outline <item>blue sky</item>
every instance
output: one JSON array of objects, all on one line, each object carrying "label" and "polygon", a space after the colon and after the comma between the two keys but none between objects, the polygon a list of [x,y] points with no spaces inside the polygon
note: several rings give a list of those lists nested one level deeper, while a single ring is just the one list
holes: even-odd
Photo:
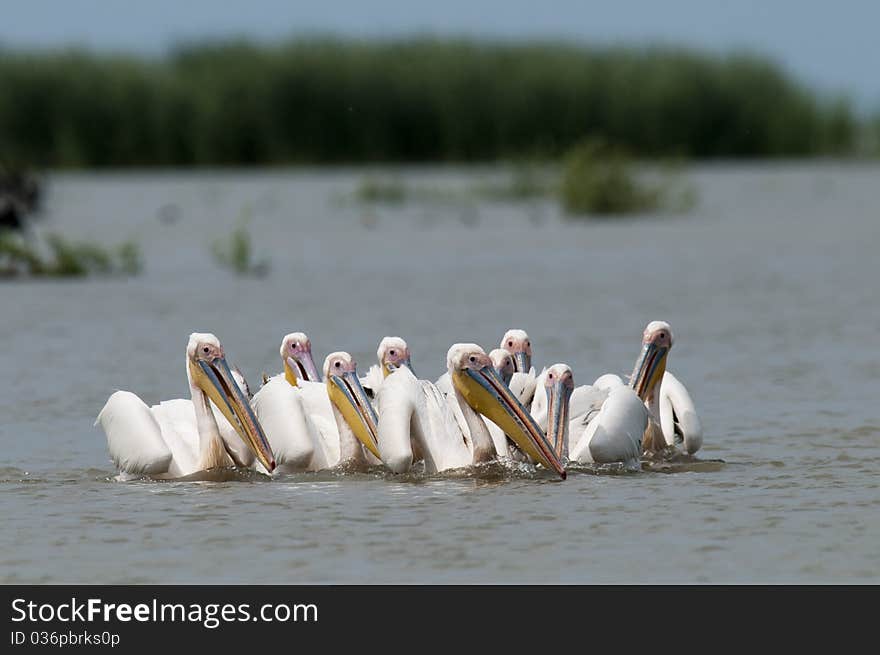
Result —
[{"label": "blue sky", "polygon": [[362,36],[389,36],[416,33],[481,35],[504,38],[560,38],[592,42],[667,42],[723,51],[749,47],[771,56],[802,79],[818,89],[849,94],[860,108],[880,108],[880,0],[838,0],[832,3],[809,0],[619,0],[529,0],[388,0],[370,1],[220,0],[0,0],[0,43],[9,46],[50,47],[75,44],[97,49],[158,53],[177,41],[235,35],[263,39],[279,39],[301,33],[324,32]]}]

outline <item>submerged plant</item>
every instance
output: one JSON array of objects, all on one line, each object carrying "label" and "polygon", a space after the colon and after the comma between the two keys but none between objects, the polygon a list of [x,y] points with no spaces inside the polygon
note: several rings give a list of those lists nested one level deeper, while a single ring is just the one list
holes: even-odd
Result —
[{"label": "submerged plant", "polygon": [[79,277],[89,275],[135,275],[141,271],[140,249],[134,241],[127,241],[112,250],[93,242],[70,240],[57,233],[50,233],[45,236],[41,245],[40,241],[27,240],[19,234],[4,230],[0,235],[0,274],[7,277],[26,275],[56,277]]},{"label": "submerged plant", "polygon": [[382,179],[374,177],[367,177],[361,181],[355,193],[357,200],[363,203],[370,204],[400,204],[405,202],[409,193],[407,188],[402,181],[395,179]]},{"label": "submerged plant", "polygon": [[254,261],[253,249],[250,234],[247,228],[247,220],[243,218],[228,237],[216,239],[212,245],[212,254],[218,265],[231,271],[238,275],[251,275],[261,277],[268,273],[270,265],[268,259],[263,259],[258,262]]},{"label": "submerged plant", "polygon": [[490,199],[515,202],[532,200],[553,195],[558,190],[558,183],[556,179],[536,164],[529,164],[521,163],[515,165],[504,180],[500,182],[484,183],[476,185],[472,188],[473,195]]},{"label": "submerged plant", "polygon": [[140,249],[136,242],[131,240],[121,243],[117,248],[117,259],[120,272],[132,276],[139,274],[143,268],[143,263]]}]

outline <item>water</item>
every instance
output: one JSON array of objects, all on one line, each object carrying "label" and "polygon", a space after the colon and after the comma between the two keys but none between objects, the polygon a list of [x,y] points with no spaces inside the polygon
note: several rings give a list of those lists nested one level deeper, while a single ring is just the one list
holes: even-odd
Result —
[{"label": "water", "polygon": [[[552,203],[453,203],[365,209],[348,199],[364,171],[296,171],[52,176],[45,227],[110,243],[134,236],[143,246],[147,269],[136,279],[12,282],[1,284],[3,364],[0,481],[0,582],[880,582],[880,441],[878,324],[878,166],[823,163],[700,167],[689,175],[701,193],[700,207],[689,216],[575,224],[563,222]],[[312,474],[268,480],[257,476],[212,483],[115,483],[103,434],[91,423],[113,389],[128,388],[150,402],[187,395],[183,350],[191,331],[214,331],[254,385],[263,371],[276,372],[279,338],[294,329],[310,333],[319,363],[329,350],[348,349],[367,366],[382,335],[398,334],[408,340],[420,375],[439,376],[450,343],[471,340],[492,348],[509,326],[528,329],[538,365],[568,361],[579,383],[632,368],[643,326],[653,318],[669,320],[677,337],[668,366],[691,388],[707,431],[700,457],[724,462],[621,475],[572,474],[563,483],[547,475],[500,475],[497,468],[454,477]],[[273,271],[264,279],[238,278],[213,266],[209,247],[218,234],[228,235],[241,215],[248,215],[258,255],[270,257]],[[458,185],[492,174],[490,170],[408,170],[402,178],[420,185]]]}]

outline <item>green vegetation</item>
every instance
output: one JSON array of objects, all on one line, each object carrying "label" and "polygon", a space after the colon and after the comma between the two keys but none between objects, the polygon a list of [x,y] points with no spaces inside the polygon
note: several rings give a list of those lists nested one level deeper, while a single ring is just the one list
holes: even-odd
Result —
[{"label": "green vegetation", "polygon": [[719,56],[673,48],[620,48],[531,43],[525,44],[423,39],[368,42],[312,39],[271,46],[234,42],[183,47],[160,59],[145,59],[80,52],[0,54],[0,137],[5,157],[37,167],[323,163],[378,161],[494,161],[510,158],[557,158],[587,135],[620,145],[637,157],[721,157],[802,156],[851,152],[859,126],[846,102],[816,96],[767,59],[746,55]]},{"label": "green vegetation", "polygon": [[628,157],[620,148],[612,147],[598,141],[587,141],[574,148],[566,157],[561,192],[561,197],[564,209],[570,214],[621,214],[652,210],[660,206],[661,194],[658,188],[642,184],[637,180]]},{"label": "green vegetation", "polygon": [[412,192],[400,179],[387,179],[371,176],[362,180],[355,193],[356,199],[360,202],[367,204],[403,204]]},{"label": "green vegetation", "polygon": [[238,275],[264,277],[269,271],[269,261],[265,259],[255,263],[250,233],[247,228],[247,220],[243,218],[229,236],[225,238],[218,238],[212,245],[212,253],[216,263],[220,266],[229,270]]},{"label": "green vegetation", "polygon": [[535,164],[527,164],[519,163],[514,166],[505,180],[500,183],[479,183],[472,188],[473,194],[479,197],[493,200],[506,201],[525,201],[552,195],[556,193],[558,186],[557,178],[548,167]]},{"label": "green vegetation", "polygon": [[560,197],[564,210],[570,215],[608,215],[663,211],[684,212],[692,208],[696,202],[696,192],[693,187],[681,180],[674,165],[667,165],[655,181],[648,181],[645,175],[640,175],[629,155],[622,148],[610,145],[600,140],[586,140],[572,148],[566,157],[560,189]]},{"label": "green vegetation", "polygon": [[880,114],[877,114],[870,123],[869,132],[869,153],[875,156],[880,156]]},{"label": "green vegetation", "polygon": [[370,176],[364,179],[353,195],[357,201],[366,204],[400,204],[412,202],[463,205],[471,205],[480,200],[507,202],[519,202],[550,198],[559,200],[565,213],[571,216],[628,214],[643,212],[688,212],[697,202],[696,190],[681,175],[680,166],[675,159],[639,168],[623,148],[611,145],[599,139],[585,139],[568,151],[561,168],[553,165],[519,164],[510,169],[505,177],[465,185],[424,186],[409,185],[399,178]]},{"label": "green vegetation", "polygon": [[88,241],[73,241],[54,233],[47,234],[42,243],[28,241],[19,234],[4,229],[0,234],[0,277],[14,277],[26,275],[48,277],[80,277],[90,275],[137,275],[142,269],[140,250],[136,243],[128,240],[112,250]]}]

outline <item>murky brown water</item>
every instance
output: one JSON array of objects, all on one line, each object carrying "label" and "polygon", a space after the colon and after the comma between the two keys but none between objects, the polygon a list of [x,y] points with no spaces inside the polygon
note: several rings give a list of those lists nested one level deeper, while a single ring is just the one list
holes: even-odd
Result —
[{"label": "murky brown water", "polygon": [[[880,241],[880,167],[823,165],[711,166],[692,171],[703,202],[691,216],[579,224],[564,223],[552,204],[420,204],[365,210],[341,197],[358,185],[362,171],[95,175],[53,176],[45,227],[111,242],[135,236],[144,248],[147,270],[135,280],[0,283],[2,358],[0,494],[0,582],[877,582],[880,577],[880,367],[877,245]],[[419,374],[440,375],[448,345],[466,340],[493,347],[507,327],[524,327],[533,338],[536,365],[567,361],[582,384],[607,371],[628,372],[637,353],[641,328],[655,317],[671,321],[677,338],[668,366],[692,389],[707,431],[701,458],[726,461],[624,475],[572,474],[566,482],[489,471],[456,478],[319,474],[210,483],[114,483],[103,434],[91,425],[104,400],[117,387],[134,391],[150,402],[187,394],[182,352],[191,331],[214,331],[252,382],[277,367],[277,347],[283,333],[300,329],[311,334],[319,363],[329,350],[347,349],[367,365],[382,335],[399,334],[409,340]],[[272,273],[264,279],[240,279],[214,267],[209,251],[216,234],[228,234],[245,207],[258,252],[272,259]],[[420,184],[447,184],[484,175],[485,171],[405,171]],[[179,207],[179,221],[164,224],[156,216],[167,202]]]}]

